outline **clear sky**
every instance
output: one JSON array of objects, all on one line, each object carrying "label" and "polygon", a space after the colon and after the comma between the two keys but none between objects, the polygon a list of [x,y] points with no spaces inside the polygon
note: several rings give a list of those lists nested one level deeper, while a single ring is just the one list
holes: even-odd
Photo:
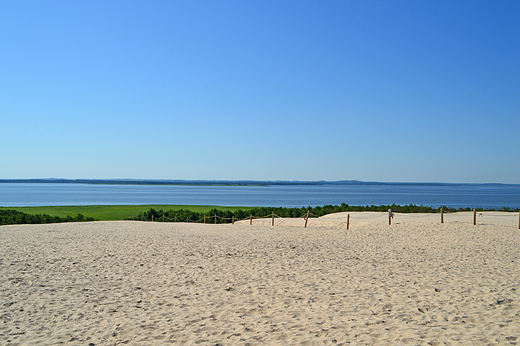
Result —
[{"label": "clear sky", "polygon": [[402,182],[520,183],[520,1],[279,1],[105,1],[30,1],[4,0],[0,2],[0,145],[1,151],[0,178],[92,178],[268,180],[352,180]]}]

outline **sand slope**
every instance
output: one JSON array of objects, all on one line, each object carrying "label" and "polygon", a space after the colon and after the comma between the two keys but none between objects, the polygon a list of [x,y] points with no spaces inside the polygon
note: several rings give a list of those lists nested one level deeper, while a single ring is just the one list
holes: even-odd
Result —
[{"label": "sand slope", "polygon": [[270,226],[271,219],[232,225],[149,223],[125,221],[0,227],[0,345],[10,345],[365,345],[501,345],[520,344],[520,234],[517,214],[485,214],[474,227],[470,213],[451,214],[441,226],[437,215],[397,215],[390,227],[385,213],[351,213],[351,230],[345,230],[345,213],[311,220],[305,229],[301,220],[275,220],[276,227]]}]

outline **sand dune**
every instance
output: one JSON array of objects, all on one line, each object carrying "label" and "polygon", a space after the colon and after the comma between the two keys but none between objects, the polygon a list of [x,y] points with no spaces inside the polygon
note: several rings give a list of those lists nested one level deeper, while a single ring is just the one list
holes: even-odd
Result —
[{"label": "sand dune", "polygon": [[472,213],[445,214],[445,224],[441,224],[439,215],[397,214],[389,227],[386,213],[351,213],[350,230],[345,227],[346,214],[341,213],[310,220],[307,228],[303,228],[303,219],[276,219],[272,228],[271,219],[246,221],[232,225],[209,225],[175,223],[107,222],[0,226],[0,345],[11,345],[382,345],[501,345],[520,344],[520,236],[517,213],[484,212],[472,226]]}]

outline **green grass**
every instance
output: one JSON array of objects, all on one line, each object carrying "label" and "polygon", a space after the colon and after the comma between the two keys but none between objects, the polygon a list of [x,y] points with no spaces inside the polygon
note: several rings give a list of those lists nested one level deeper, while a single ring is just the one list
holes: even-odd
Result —
[{"label": "green grass", "polygon": [[239,209],[250,209],[247,207],[232,207],[210,206],[188,205],[96,205],[92,206],[54,206],[32,207],[0,207],[1,210],[15,210],[29,214],[45,214],[55,216],[64,217],[69,216],[73,217],[79,214],[101,220],[122,220],[147,211],[152,208],[158,211],[160,210],[167,211],[171,210],[175,211],[180,209],[203,213],[208,212],[212,209],[216,208],[220,210],[228,210],[233,212]]}]

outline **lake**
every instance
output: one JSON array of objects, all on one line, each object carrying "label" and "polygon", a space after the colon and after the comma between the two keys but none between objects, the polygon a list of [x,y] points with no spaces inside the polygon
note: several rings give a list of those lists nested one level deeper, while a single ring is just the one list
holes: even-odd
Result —
[{"label": "lake", "polygon": [[6,207],[15,206],[61,206],[84,205],[137,205],[158,204],[183,205],[252,206],[299,207],[348,204],[353,205],[382,205],[393,204],[406,205],[411,204],[438,207],[443,205],[456,208],[493,208],[500,209],[504,207],[520,208],[520,185],[437,185],[433,184],[423,185],[384,184],[368,185],[284,185],[262,186],[189,186],[167,185],[128,185],[57,183],[0,183],[0,206]]}]

